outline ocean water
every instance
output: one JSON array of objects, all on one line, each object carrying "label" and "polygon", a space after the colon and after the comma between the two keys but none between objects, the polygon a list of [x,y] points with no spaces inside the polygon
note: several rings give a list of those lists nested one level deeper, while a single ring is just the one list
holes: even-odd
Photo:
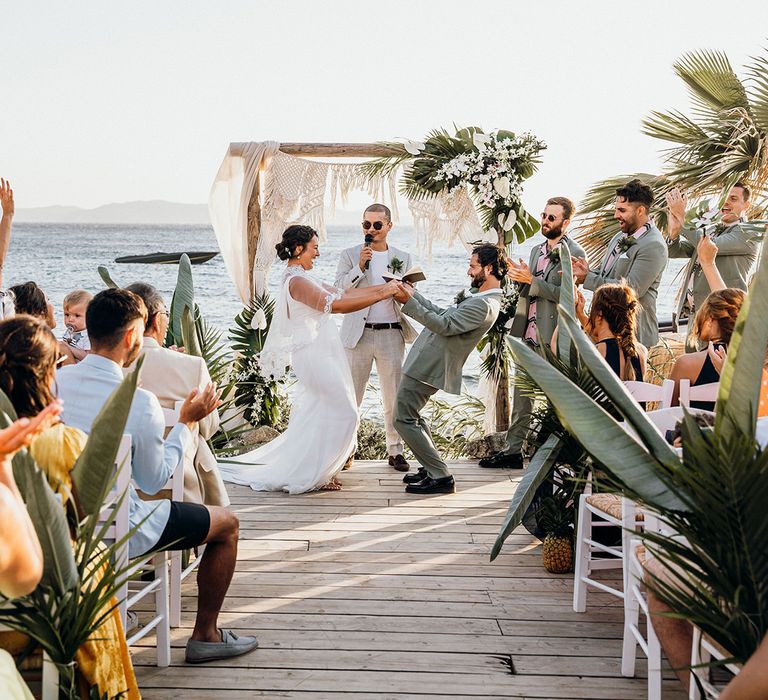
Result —
[{"label": "ocean water", "polygon": [[[141,280],[153,284],[170,300],[175,284],[177,269],[175,265],[117,264],[113,260],[120,256],[162,252],[219,250],[213,231],[210,226],[175,225],[19,224],[14,225],[10,249],[4,270],[4,287],[32,279],[39,284],[54,305],[58,324],[54,332],[60,335],[64,332],[62,303],[65,295],[76,288],[83,288],[95,293],[105,288],[96,270],[99,265],[106,266],[117,283],[122,285]],[[428,280],[419,284],[420,291],[439,305],[449,305],[459,290],[468,286],[467,268],[468,256],[461,246],[450,248],[435,246],[431,260],[415,248],[412,228],[403,226],[395,228],[388,238],[394,246],[410,251],[415,261],[423,267]],[[242,307],[221,257],[217,256],[213,260],[193,268],[196,299],[206,319],[226,332]],[[320,246],[321,257],[316,261],[314,275],[332,284],[340,251],[359,242],[362,236],[358,227],[329,227],[327,241]],[[671,261],[662,281],[659,297],[659,318],[671,317],[674,295],[683,261]],[[470,392],[476,385],[479,361],[475,352],[465,367],[465,381]],[[513,256],[527,260],[532,246],[542,241],[537,237],[515,248]],[[363,409],[373,415],[379,414],[377,396],[369,390]],[[277,260],[271,275],[270,289],[274,292],[285,264]],[[375,372],[371,384],[378,385]]]}]

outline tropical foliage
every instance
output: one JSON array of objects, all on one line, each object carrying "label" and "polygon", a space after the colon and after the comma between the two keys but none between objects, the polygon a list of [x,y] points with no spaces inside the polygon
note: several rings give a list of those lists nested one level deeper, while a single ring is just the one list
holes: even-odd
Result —
[{"label": "tropical foliage", "polygon": [[746,67],[746,79],[739,78],[726,55],[718,51],[701,50],[683,55],[674,65],[675,72],[685,83],[691,99],[690,116],[675,110],[667,112],[653,111],[643,122],[643,133],[668,144],[663,151],[663,172],[658,174],[637,173],[613,177],[597,183],[590,189],[579,210],[586,215],[580,240],[590,254],[601,252],[618,229],[611,207],[617,187],[638,176],[655,190],[656,198],[651,213],[662,227],[666,225],[665,194],[675,187],[688,193],[692,202],[706,196],[720,197],[739,180],[748,183],[754,191],[752,217],[761,216],[766,206],[766,186],[768,176],[768,53],[751,58]]},{"label": "tropical foliage", "polygon": [[535,234],[539,227],[538,221],[525,210],[521,202],[522,182],[533,175],[540,160],[540,154],[547,146],[529,132],[517,136],[514,132],[503,130],[486,133],[477,126],[458,129],[452,136],[446,129],[435,129],[421,142],[392,143],[381,144],[392,151],[393,155],[369,161],[360,165],[361,172],[368,178],[394,174],[402,167],[401,193],[409,199],[417,200],[450,194],[461,188],[466,188],[478,209],[485,230],[497,230],[500,240],[508,244],[515,240],[521,242]]},{"label": "tropical foliage", "polygon": [[768,631],[768,521],[764,516],[764,505],[768,496],[768,451],[757,444],[754,435],[768,329],[764,322],[768,309],[768,261],[763,257],[755,280],[739,315],[721,378],[714,430],[699,425],[687,411],[684,418],[682,461],[668,444],[616,376],[567,310],[560,308],[560,330],[569,335],[584,365],[635,434],[631,437],[608,412],[521,341],[510,339],[516,361],[532,376],[551,401],[562,424],[604,468],[624,494],[660,517],[667,533],[642,535],[666,571],[663,579],[653,578],[648,586],[680,616],[693,622],[741,663],[750,657]]},{"label": "tropical foliage", "polygon": [[[0,622],[26,635],[46,652],[58,669],[60,681],[60,698],[71,700],[79,697],[74,660],[77,651],[83,643],[95,634],[112,612],[114,597],[128,576],[126,571],[112,568],[131,535],[108,545],[104,540],[108,524],[99,524],[99,516],[104,504],[118,505],[127,494],[110,495],[115,482],[114,466],[119,445],[137,383],[139,365],[113,393],[95,420],[85,448],[71,472],[73,490],[65,511],[43,472],[26,449],[17,453],[13,460],[14,476],[40,540],[44,561],[43,579],[31,595],[4,602],[0,609]],[[5,427],[17,417],[7,397],[0,391],[0,427]],[[101,697],[96,689],[92,694]]]}]

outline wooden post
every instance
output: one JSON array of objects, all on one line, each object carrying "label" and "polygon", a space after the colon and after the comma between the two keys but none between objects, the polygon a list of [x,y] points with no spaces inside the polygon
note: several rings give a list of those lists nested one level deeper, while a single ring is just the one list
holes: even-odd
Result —
[{"label": "wooden post", "polygon": [[247,210],[247,251],[249,271],[249,276],[248,280],[249,288],[249,299],[252,299],[254,295],[254,265],[257,245],[260,234],[261,215],[260,196],[260,173],[257,173]]}]

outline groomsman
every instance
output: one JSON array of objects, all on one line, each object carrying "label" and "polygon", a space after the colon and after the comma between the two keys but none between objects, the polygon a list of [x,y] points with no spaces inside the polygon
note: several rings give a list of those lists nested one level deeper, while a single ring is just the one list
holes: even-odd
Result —
[{"label": "groomsman", "polygon": [[[750,191],[743,183],[737,183],[731,188],[721,209],[721,223],[707,228],[704,233],[717,245],[716,267],[727,287],[747,290],[748,276],[757,255],[757,243],[749,239],[753,236],[741,226],[750,204]],[[675,258],[690,258],[681,290],[676,312],[676,321],[687,316],[689,320],[686,351],[694,351],[698,349],[691,337],[693,316],[711,291],[701,266],[697,261],[697,244],[700,236],[697,231],[683,228],[687,199],[676,188],[666,196],[669,207],[669,221],[667,241],[669,256]]]},{"label": "groomsman", "polygon": [[614,218],[618,220],[621,231],[612,238],[598,271],[590,270],[587,260],[583,258],[576,258],[573,265],[575,281],[583,284],[586,289],[594,291],[603,284],[624,282],[633,288],[638,297],[642,312],[638,318],[637,339],[648,348],[655,345],[659,339],[656,303],[659,283],[668,260],[667,246],[660,232],[650,217],[649,212],[654,199],[654,194],[650,187],[637,178],[616,190],[615,211]]},{"label": "groomsman", "polygon": [[[398,471],[407,472],[410,466],[403,456],[403,443],[393,424],[394,401],[402,375],[405,344],[413,342],[417,335],[413,327],[403,315],[399,304],[390,297],[360,311],[344,315],[341,331],[341,338],[346,351],[353,378],[358,406],[362,403],[374,360],[381,388],[389,465]],[[335,286],[344,289],[384,284],[383,273],[404,274],[412,265],[410,254],[387,244],[387,237],[392,228],[390,209],[382,204],[372,204],[363,213],[362,230],[363,242],[342,252],[337,268]],[[345,469],[351,466],[354,454],[349,457]]]},{"label": "groomsman", "polygon": [[421,466],[417,473],[405,475],[406,492],[416,494],[451,493],[455,491],[454,479],[436,448],[430,430],[421,413],[429,398],[440,390],[460,395],[463,366],[467,358],[483,336],[495,322],[501,307],[500,281],[504,274],[505,263],[502,252],[494,245],[487,243],[474,248],[467,273],[476,292],[448,308],[438,307],[406,284],[396,298],[403,304],[402,311],[422,324],[424,328],[409,353],[403,368],[404,376],[397,393],[395,416],[395,425]]},{"label": "groomsman", "polygon": [[[532,346],[538,346],[539,339],[549,345],[557,324],[557,306],[559,302],[561,279],[560,244],[567,245],[572,257],[585,257],[584,249],[566,235],[575,209],[573,202],[565,197],[553,197],[548,200],[541,216],[541,231],[545,241],[532,249],[528,265],[521,258],[518,263],[508,260],[509,267],[507,275],[520,285],[520,294],[511,330],[511,334],[524,340]],[[523,468],[522,446],[528,430],[532,405],[531,399],[514,384],[513,391],[512,413],[504,450],[479,461],[479,466],[487,468]]]}]

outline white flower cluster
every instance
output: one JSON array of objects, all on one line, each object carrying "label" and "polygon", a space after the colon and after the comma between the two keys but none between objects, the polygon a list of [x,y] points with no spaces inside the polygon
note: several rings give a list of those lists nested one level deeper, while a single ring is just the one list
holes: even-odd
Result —
[{"label": "white flower cluster", "polygon": [[[541,150],[545,147],[544,143],[528,132],[512,138],[507,137],[499,139],[495,134],[484,134],[477,132],[473,138],[474,150],[460,154],[440,167],[435,175],[435,180],[446,182],[449,192],[467,184],[475,189],[482,204],[490,209],[511,207],[518,202],[522,192],[522,178],[520,173]],[[510,228],[514,223],[514,218],[510,223]]]}]

